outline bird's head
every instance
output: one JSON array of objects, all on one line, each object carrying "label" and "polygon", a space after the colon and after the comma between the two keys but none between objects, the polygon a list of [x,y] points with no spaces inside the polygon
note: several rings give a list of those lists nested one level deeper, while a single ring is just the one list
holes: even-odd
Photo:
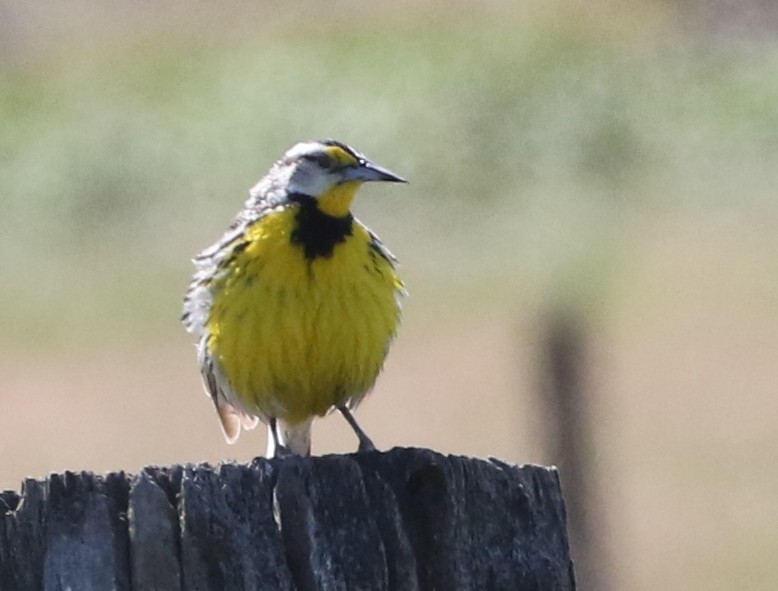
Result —
[{"label": "bird's head", "polygon": [[403,178],[376,164],[349,146],[333,140],[302,142],[289,149],[275,165],[275,175],[286,180],[286,189],[289,194],[306,195],[316,199],[317,207],[326,214],[336,217],[341,217],[347,215],[357,189],[362,183],[371,181],[408,182]]}]

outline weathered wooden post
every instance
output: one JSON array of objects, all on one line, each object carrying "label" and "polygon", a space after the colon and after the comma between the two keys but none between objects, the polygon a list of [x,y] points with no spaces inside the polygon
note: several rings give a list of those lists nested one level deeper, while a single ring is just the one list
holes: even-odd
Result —
[{"label": "weathered wooden post", "polygon": [[257,460],[248,465],[148,467],[138,475],[75,473],[50,476],[45,482],[26,480],[22,492],[0,492],[0,591],[44,591],[293,590],[573,590],[575,586],[567,539],[565,510],[556,470],[537,466],[514,467],[498,462],[443,455],[428,450],[396,448],[390,451],[338,456]]}]

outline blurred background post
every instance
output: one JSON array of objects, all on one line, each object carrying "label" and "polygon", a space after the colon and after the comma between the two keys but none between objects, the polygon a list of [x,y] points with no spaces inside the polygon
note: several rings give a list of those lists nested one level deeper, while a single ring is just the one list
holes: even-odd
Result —
[{"label": "blurred background post", "polygon": [[[365,188],[354,209],[396,252],[410,291],[402,329],[375,391],[359,411],[360,421],[380,447],[423,445],[448,453],[558,464],[568,494],[581,589],[775,589],[778,583],[773,557],[778,549],[778,471],[773,467],[778,446],[778,231],[778,11],[772,1],[586,2],[326,2],[117,2],[0,0],[0,344],[4,410],[0,415],[0,487],[17,488],[21,478],[69,469],[136,470],[144,464],[253,458],[266,447],[259,430],[227,448],[200,383],[191,339],[178,323],[181,299],[192,270],[189,258],[220,235],[252,185],[282,151],[301,139],[334,137],[352,144],[412,181],[406,192]],[[342,420],[323,420],[314,427],[314,453],[353,451],[356,443]]]}]

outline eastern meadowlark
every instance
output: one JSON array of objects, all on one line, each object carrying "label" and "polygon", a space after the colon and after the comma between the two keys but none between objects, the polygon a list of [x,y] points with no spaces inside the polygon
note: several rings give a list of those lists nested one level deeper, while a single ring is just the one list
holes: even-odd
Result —
[{"label": "eastern meadowlark", "polygon": [[198,358],[205,388],[214,402],[227,442],[234,443],[243,429],[253,429],[260,419],[268,425],[268,457],[287,453],[309,455],[312,419],[338,408],[357,434],[360,450],[373,449],[372,443],[350,413],[375,383],[399,322],[403,284],[395,270],[396,260],[374,233],[353,217],[349,209],[359,186],[368,181],[406,182],[402,178],[377,165],[344,143],[329,140],[302,142],[289,149],[252,189],[244,206],[224,235],[194,259],[196,270],[185,297],[182,320],[187,330],[199,337]]}]

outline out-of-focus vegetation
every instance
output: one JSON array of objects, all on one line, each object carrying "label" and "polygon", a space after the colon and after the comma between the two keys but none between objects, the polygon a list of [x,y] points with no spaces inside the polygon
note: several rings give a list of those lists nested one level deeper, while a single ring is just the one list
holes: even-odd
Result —
[{"label": "out-of-focus vegetation", "polygon": [[197,395],[197,369],[177,319],[193,256],[224,230],[252,184],[287,147],[301,139],[331,137],[346,141],[412,181],[409,187],[365,188],[355,210],[400,257],[410,291],[405,325],[390,360],[380,392],[359,413],[390,444],[425,444],[447,451],[552,462],[533,445],[532,374],[517,381],[511,371],[532,366],[533,322],[549,306],[575,309],[595,331],[596,364],[592,370],[598,470],[608,518],[602,534],[614,557],[615,589],[772,589],[778,582],[770,562],[778,544],[774,507],[778,477],[768,466],[778,442],[774,427],[778,309],[778,45],[769,32],[724,27],[712,34],[717,14],[689,3],[404,3],[386,7],[356,2],[315,3],[90,3],[0,3],[0,346],[8,400],[0,434],[0,487],[33,470],[131,468],[147,463],[254,453],[263,446],[251,439],[225,452],[207,401]]},{"label": "out-of-focus vegetation", "polygon": [[544,10],[505,5],[480,8],[407,7],[400,11],[304,4],[293,17],[276,7],[254,8],[241,20],[234,10],[215,22],[196,14],[155,23],[144,20],[129,29],[90,30],[5,56],[0,94],[0,184],[3,188],[2,261],[6,270],[0,305],[1,339],[15,343],[100,338],[117,332],[143,334],[173,317],[188,269],[183,262],[226,225],[250,185],[287,146],[301,138],[333,136],[348,141],[407,175],[414,183],[406,193],[386,192],[360,200],[358,211],[396,247],[410,272],[461,296],[528,298],[566,297],[600,298],[612,275],[629,266],[624,256],[642,225],[662,214],[682,214],[704,223],[736,211],[737,223],[752,224],[774,209],[778,131],[778,51],[726,44],[713,46],[679,34],[670,9],[590,10],[568,4]]}]

